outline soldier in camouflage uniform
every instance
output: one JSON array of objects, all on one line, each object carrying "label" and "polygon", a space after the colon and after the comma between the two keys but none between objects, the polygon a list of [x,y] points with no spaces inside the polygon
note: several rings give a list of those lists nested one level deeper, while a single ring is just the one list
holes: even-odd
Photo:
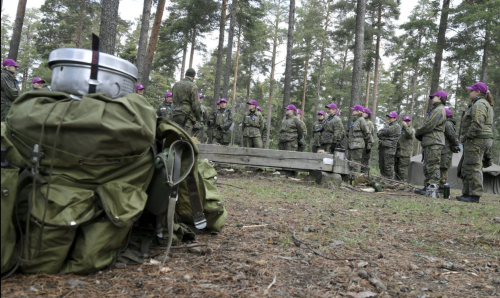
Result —
[{"label": "soldier in camouflage uniform", "polygon": [[442,150],[441,154],[440,175],[440,182],[438,192],[444,192],[444,185],[447,181],[448,174],[448,170],[451,165],[452,161],[453,153],[457,153],[460,152],[459,143],[458,137],[455,129],[456,119],[452,115],[451,109],[445,108],[446,118],[445,129],[444,133],[445,137],[445,145]]},{"label": "soldier in camouflage uniform", "polygon": [[199,93],[200,106],[201,112],[201,118],[193,129],[193,137],[195,137],[202,143],[206,143],[207,141],[206,123],[207,123],[209,117],[207,108],[202,104],[203,102],[203,94]]},{"label": "soldier in camouflage uniform", "polygon": [[493,103],[493,99],[486,84],[482,82],[477,82],[472,86],[467,88],[470,92],[470,98],[472,102],[463,117],[461,125],[461,141],[464,146],[464,154],[461,172],[463,183],[462,196],[457,196],[457,200],[468,202],[479,202],[481,196],[483,191],[483,181],[482,168],[486,168],[492,165],[491,156],[491,149],[493,142],[493,122],[494,116]]},{"label": "soldier in camouflage uniform", "polygon": [[15,76],[16,71],[19,66],[14,60],[10,59],[5,59],[3,62],[3,67],[1,71],[1,121],[4,122],[9,111],[13,101],[19,96],[21,95],[19,84]]},{"label": "soldier in camouflage uniform", "polygon": [[38,91],[42,89],[43,88],[43,84],[45,84],[45,81],[38,77],[34,77],[32,81],[32,87],[31,91]]},{"label": "soldier in camouflage uniform", "polygon": [[141,95],[143,95],[145,87],[141,84],[138,84],[135,86],[134,93]]},{"label": "soldier in camouflage uniform", "polygon": [[[370,134],[371,135],[373,140],[375,140],[375,127],[373,123],[370,119],[371,114],[371,110],[368,108],[364,108],[363,113],[363,117],[364,117],[369,130]],[[367,173],[369,169],[370,165],[371,155],[371,149],[372,148],[363,150],[362,161],[361,163],[366,167],[362,168],[362,172]]]},{"label": "soldier in camouflage uniform", "polygon": [[299,140],[303,138],[303,130],[301,121],[293,114],[297,110],[294,105],[290,104],[285,108],[286,114],[284,118],[280,127],[279,143],[278,146],[279,150],[294,151],[298,151],[298,144]]},{"label": "soldier in camouflage uniform", "polygon": [[343,124],[341,120],[337,115],[338,111],[336,104],[332,103],[324,107],[328,108],[327,109],[328,117],[325,121],[326,122],[321,133],[320,141],[321,143],[321,149],[326,152],[333,153],[335,149],[340,143],[343,138],[344,133],[344,129]]},{"label": "soldier in camouflage uniform", "polygon": [[231,133],[230,129],[233,123],[233,118],[232,114],[230,110],[226,108],[227,104],[227,100],[223,97],[219,102],[220,107],[215,116],[213,134],[213,138],[215,142],[224,145],[229,145],[231,138]]},{"label": "soldier in camouflage uniform", "polygon": [[302,111],[299,109],[297,109],[296,114],[297,118],[299,119],[302,124],[303,136],[303,138],[299,140],[298,146],[298,150],[299,152],[303,152],[305,149],[307,145],[306,144],[305,139],[307,136],[307,128],[305,123],[300,119],[300,115],[302,115]]},{"label": "soldier in camouflage uniform", "polygon": [[406,181],[408,176],[408,171],[412,154],[413,145],[413,141],[415,136],[415,130],[411,126],[411,117],[406,115],[403,119],[402,124],[401,135],[399,139],[397,148],[396,157],[395,169],[396,179],[402,181]]},{"label": "soldier in camouflage uniform", "polygon": [[261,113],[257,108],[258,103],[256,100],[252,100],[247,103],[248,111],[245,115],[242,125],[243,137],[243,146],[250,148],[263,148],[262,136],[264,127],[264,118]]},{"label": "soldier in camouflage uniform", "polygon": [[312,141],[311,152],[316,153],[317,153],[320,148],[321,150],[321,132],[323,129],[324,124],[326,123],[325,118],[325,112],[322,110],[318,112],[318,119],[313,125],[313,134]]},{"label": "soldier in camouflage uniform", "polygon": [[172,103],[173,101],[173,97],[171,92],[167,92],[165,95],[164,100],[160,105],[158,108],[157,113],[157,117],[160,118],[167,120],[171,120],[172,119],[173,111],[173,107]]},{"label": "soldier in camouflage uniform", "polygon": [[201,118],[201,110],[200,106],[199,95],[196,84],[193,82],[196,74],[195,70],[193,68],[189,68],[185,74],[185,78],[175,83],[172,90],[173,96],[173,113],[172,120],[180,126],[191,136],[192,129]]},{"label": "soldier in camouflage uniform", "polygon": [[394,173],[394,168],[395,158],[397,147],[397,143],[400,137],[401,133],[401,128],[397,121],[398,115],[394,110],[386,115],[388,125],[385,125],[382,129],[378,131],[377,135],[379,139],[379,145],[378,149],[379,153],[379,167],[381,175],[390,179],[393,179]]},{"label": "soldier in camouflage uniform", "polygon": [[444,105],[447,99],[447,93],[443,91],[437,91],[436,93],[430,96],[433,107],[428,113],[423,125],[416,132],[415,137],[421,141],[424,157],[424,173],[425,177],[424,182],[424,188],[414,192],[416,193],[424,195],[428,192],[432,197],[433,193],[437,194],[440,178],[441,152],[445,144],[444,129],[445,131],[446,115]]},{"label": "soldier in camouflage uniform", "polygon": [[360,105],[356,105],[351,108],[352,112],[352,116],[354,117],[353,121],[350,125],[348,133],[348,160],[354,162],[350,164],[350,170],[353,172],[360,172],[362,159],[363,151],[367,150],[371,150],[373,143],[373,139],[369,131],[369,129],[363,116],[364,108]]},{"label": "soldier in camouflage uniform", "polygon": [[[264,146],[267,141],[267,121],[266,117],[263,116],[264,126],[262,132],[262,140]],[[257,106],[257,110],[262,113],[262,108],[259,106]]]},{"label": "soldier in camouflage uniform", "polygon": [[209,116],[208,117],[207,126],[208,130],[207,135],[208,133],[208,144],[212,144],[214,140],[213,141],[213,136],[215,128],[215,121],[217,113],[217,112],[220,108],[220,99],[217,103],[216,110],[211,112]]}]

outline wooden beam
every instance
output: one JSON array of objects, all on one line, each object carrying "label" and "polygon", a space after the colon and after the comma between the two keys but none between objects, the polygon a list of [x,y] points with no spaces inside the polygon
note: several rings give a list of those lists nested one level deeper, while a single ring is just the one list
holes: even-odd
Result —
[{"label": "wooden beam", "polygon": [[349,173],[347,161],[332,157],[332,154],[325,154],[287,151],[264,149],[236,147],[232,147],[203,144],[197,144],[200,153],[199,157],[204,158],[217,163],[221,163],[242,165],[301,170],[312,170],[345,174]]}]

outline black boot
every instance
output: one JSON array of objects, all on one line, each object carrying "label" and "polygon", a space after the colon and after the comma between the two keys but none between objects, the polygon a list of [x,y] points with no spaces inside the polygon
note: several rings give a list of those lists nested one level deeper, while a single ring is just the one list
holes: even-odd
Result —
[{"label": "black boot", "polygon": [[439,187],[437,191],[439,193],[444,193],[444,188],[443,187]]},{"label": "black boot", "polygon": [[471,202],[471,198],[472,199],[470,196],[466,195],[462,194],[464,195],[458,196],[457,195],[456,200],[464,202]]},{"label": "black boot", "polygon": [[424,195],[426,194],[426,190],[427,188],[425,187],[421,189],[417,189],[413,192],[420,195]]},{"label": "black boot", "polygon": [[471,200],[470,202],[477,203],[479,203],[480,197],[478,196],[470,196]]}]

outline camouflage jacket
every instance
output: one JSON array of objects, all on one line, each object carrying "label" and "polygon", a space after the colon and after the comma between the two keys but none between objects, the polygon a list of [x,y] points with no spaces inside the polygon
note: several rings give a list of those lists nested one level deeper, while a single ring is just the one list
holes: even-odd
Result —
[{"label": "camouflage jacket", "polygon": [[393,122],[384,126],[382,129],[378,131],[377,135],[379,139],[379,146],[390,148],[397,148],[397,144],[401,134],[401,129],[400,125],[396,122]]},{"label": "camouflage jacket", "polygon": [[243,120],[242,126],[243,136],[246,137],[261,137],[264,127],[264,118],[260,111],[248,111],[245,116]]},{"label": "camouflage jacket", "polygon": [[433,103],[433,107],[427,114],[427,116],[423,124],[423,126],[416,130],[416,137],[422,136],[422,140],[421,144],[423,148],[434,145],[440,145],[445,146],[445,140],[444,133],[446,118],[446,114],[444,106],[441,102]]},{"label": "camouflage jacket", "polygon": [[493,108],[486,99],[482,97],[479,97],[474,100],[465,113],[462,120],[461,127],[461,141],[463,144],[467,140],[476,138],[481,139],[488,139],[493,138],[493,126],[494,112]]},{"label": "camouflage jacket", "polygon": [[200,106],[201,111],[200,120],[199,120],[194,128],[199,130],[203,129],[203,127],[207,125],[208,119],[209,118],[208,109],[204,106],[201,103]]},{"label": "camouflage jacket", "polygon": [[303,130],[302,123],[299,118],[293,115],[286,115],[283,119],[280,129],[279,142],[287,142],[297,140],[297,141],[303,138]]},{"label": "camouflage jacket", "polygon": [[172,118],[173,112],[173,104],[169,104],[164,101],[162,101],[157,111],[157,117],[169,120]]},{"label": "camouflage jacket", "polygon": [[318,120],[313,124],[312,135],[313,133],[313,138],[312,145],[317,147],[321,146],[321,132],[317,130],[322,128],[325,123],[326,120],[324,119],[320,120]]},{"label": "camouflage jacket", "polygon": [[16,78],[14,73],[6,69],[1,69],[1,92],[2,106],[4,103],[12,103],[16,98],[22,94],[19,85],[19,83]]},{"label": "camouflage jacket", "polygon": [[343,124],[339,116],[333,115],[334,116],[330,116],[324,121],[326,121],[323,132],[321,134],[321,145],[337,143],[339,143],[342,139],[344,133],[344,129]]},{"label": "camouflage jacket", "polygon": [[370,133],[373,139],[375,136],[375,128],[373,122],[368,118],[366,118],[366,123],[368,127]]},{"label": "camouflage jacket", "polygon": [[349,149],[359,149],[366,148],[370,149],[373,144],[373,139],[371,135],[365,119],[361,117],[356,118],[351,124],[349,128],[348,135],[348,145]]},{"label": "camouflage jacket", "polygon": [[458,138],[457,133],[455,129],[456,121],[456,119],[452,117],[447,117],[447,119],[445,125],[445,133],[444,131],[445,139],[445,147],[444,145],[442,152],[446,154],[449,150],[453,152],[457,150],[460,144]]},{"label": "camouflage jacket", "polygon": [[232,115],[231,110],[227,109],[220,109],[215,113],[214,118],[215,118],[213,124],[214,125],[213,136],[218,139],[221,139],[223,134],[228,134],[230,133],[229,129],[233,123],[233,119]]},{"label": "camouflage jacket", "polygon": [[300,117],[296,116],[300,121],[301,123],[301,127],[303,132],[303,138],[306,138],[307,136],[307,128],[305,123],[301,120],[300,119]]},{"label": "camouflage jacket", "polygon": [[198,90],[196,84],[186,77],[180,81],[176,82],[173,87],[172,91],[173,95],[173,116],[181,115],[188,116],[188,119],[193,123],[200,120],[201,114],[200,104]]},{"label": "camouflage jacket", "polygon": [[412,153],[413,145],[413,141],[415,136],[415,132],[414,128],[410,126],[402,125],[401,128],[401,135],[398,142],[397,152],[397,156],[400,157],[411,157]]}]

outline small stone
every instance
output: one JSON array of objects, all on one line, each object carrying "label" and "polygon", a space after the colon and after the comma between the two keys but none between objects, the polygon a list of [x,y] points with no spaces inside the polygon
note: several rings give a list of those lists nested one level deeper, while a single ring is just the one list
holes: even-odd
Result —
[{"label": "small stone", "polygon": [[500,285],[500,278],[494,278],[492,281],[493,285],[494,284]]},{"label": "small stone", "polygon": [[417,271],[414,273],[420,276],[424,276],[425,274],[425,272],[420,270],[418,271]]},{"label": "small stone", "polygon": [[420,268],[418,266],[414,264],[410,264],[409,268],[411,269],[409,270],[417,270]]},{"label": "small stone", "polygon": [[367,266],[368,266],[368,262],[363,261],[363,262],[358,263],[357,266],[359,268],[363,268]]},{"label": "small stone", "polygon": [[183,279],[186,281],[190,281],[191,279],[190,275],[187,274],[183,276]]},{"label": "small stone", "polygon": [[244,226],[242,223],[238,223],[237,225],[236,223],[236,227],[240,227],[240,228]]},{"label": "small stone", "polygon": [[447,284],[448,282],[448,280],[445,279],[438,281],[442,284]]},{"label": "small stone", "polygon": [[364,224],[363,223],[362,228],[366,228],[364,229],[368,228],[368,225]]},{"label": "small stone", "polygon": [[387,287],[379,280],[375,278],[371,278],[370,280],[369,278],[369,281],[372,285],[381,290],[387,290]]},{"label": "small stone", "polygon": [[70,288],[74,288],[78,286],[85,285],[86,285],[89,283],[87,282],[76,279],[70,279],[72,280],[67,280],[66,283]]},{"label": "small stone", "polygon": [[140,267],[138,268],[137,269],[138,272],[142,272],[142,267]]},{"label": "small stone", "polygon": [[337,241],[332,241],[334,242],[330,243],[330,246],[335,247],[340,246],[344,244],[344,241],[340,240],[335,240]]},{"label": "small stone", "polygon": [[380,254],[376,257],[379,259],[383,259],[384,257],[385,256],[381,253],[378,253]]},{"label": "small stone", "polygon": [[360,279],[357,278],[353,278],[352,277],[351,282],[355,283],[359,283]]},{"label": "small stone", "polygon": [[423,287],[420,289],[422,292],[431,291],[429,288]]},{"label": "small stone", "polygon": [[358,272],[358,276],[361,278],[366,279],[368,278],[368,273],[364,270],[359,270]]},{"label": "small stone", "polygon": [[308,228],[307,226],[303,228],[304,233],[305,232],[309,232],[309,226]]},{"label": "small stone", "polygon": [[124,269],[128,266],[124,263],[118,262],[116,263],[115,264],[115,268],[118,269]]},{"label": "small stone", "polygon": [[432,273],[432,269],[427,269],[423,272],[425,272],[425,275],[431,275]]}]

